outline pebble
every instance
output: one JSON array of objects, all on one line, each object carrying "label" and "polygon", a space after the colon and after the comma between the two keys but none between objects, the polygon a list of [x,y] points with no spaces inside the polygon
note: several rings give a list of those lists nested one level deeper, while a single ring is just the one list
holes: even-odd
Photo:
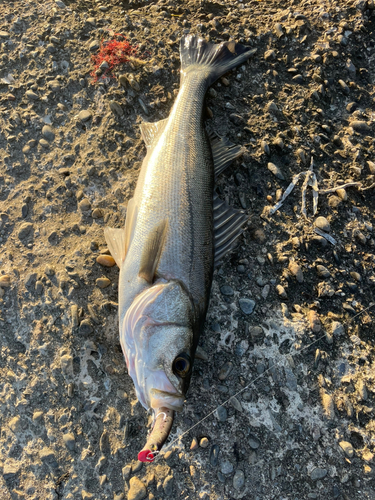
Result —
[{"label": "pebble", "polygon": [[267,50],[264,54],[264,58],[266,61],[270,60],[274,60],[276,58],[276,54],[274,50],[270,49],[271,50]]},{"label": "pebble", "polygon": [[314,310],[310,310],[308,314],[308,319],[311,330],[315,333],[319,333],[321,331],[322,325],[318,315],[316,311]]},{"label": "pebble", "polygon": [[243,410],[242,406],[238,399],[234,396],[233,395],[230,399],[230,403],[234,409],[238,411],[238,412],[242,412]]},{"label": "pebble", "polygon": [[101,277],[96,280],[96,284],[99,288],[103,289],[109,286],[110,286],[111,282],[107,277]]},{"label": "pebble", "polygon": [[352,458],[354,454],[354,450],[352,444],[346,441],[342,441],[340,442],[339,443],[340,448],[341,447],[345,454],[348,458]]},{"label": "pebble", "polygon": [[223,285],[220,289],[221,293],[225,296],[232,296],[234,295],[234,291],[232,287],[228,285]]},{"label": "pebble", "polygon": [[346,201],[347,199],[347,193],[345,189],[343,188],[341,188],[336,190],[336,193],[341,200]]},{"label": "pebble", "polygon": [[371,130],[371,128],[366,122],[362,121],[354,121],[350,123],[350,124],[354,131],[364,133],[370,132]]},{"label": "pebble", "polygon": [[263,329],[259,326],[254,326],[249,328],[249,332],[252,342],[257,342],[263,339],[264,335],[264,333]]},{"label": "pebble", "polygon": [[251,315],[254,310],[256,303],[254,300],[245,298],[241,298],[240,300],[239,298],[239,305],[242,312],[247,315]]},{"label": "pebble", "polygon": [[268,143],[265,141],[261,141],[261,146],[262,150],[265,154],[269,156],[270,154],[270,149]]},{"label": "pebble", "polygon": [[172,495],[174,487],[174,479],[173,475],[169,475],[164,479],[163,484],[164,495],[168,496]]},{"label": "pebble", "polygon": [[233,464],[229,461],[225,461],[221,463],[220,470],[222,473],[223,474],[227,475],[232,473],[234,469]]},{"label": "pebble", "polygon": [[304,281],[303,274],[302,270],[299,264],[293,260],[290,260],[288,268],[292,275],[296,277],[296,280],[300,283],[302,283]]},{"label": "pebble", "polygon": [[104,214],[103,213],[102,209],[98,208],[95,208],[92,213],[92,215],[93,219],[97,219],[102,218]]},{"label": "pebble", "polygon": [[278,294],[280,298],[284,298],[285,299],[287,298],[287,294],[285,288],[281,285],[277,285],[276,287],[276,291]]},{"label": "pebble", "polygon": [[350,275],[355,281],[360,282],[362,279],[360,274],[359,273],[355,271],[351,271],[350,274]]},{"label": "pebble", "polygon": [[55,139],[55,134],[51,126],[47,125],[44,125],[42,129],[42,133],[44,137],[44,138],[51,142]]},{"label": "pebble", "polygon": [[327,469],[317,467],[312,470],[310,474],[310,478],[314,481],[316,481],[320,479],[322,479],[326,476],[328,472]]},{"label": "pebble", "polygon": [[217,419],[221,422],[225,422],[227,419],[227,411],[225,407],[223,406],[219,406],[215,411],[215,415]]},{"label": "pebble", "polygon": [[245,483],[245,475],[243,471],[239,469],[238,468],[234,475],[233,480],[233,487],[237,490],[241,490],[243,487]]},{"label": "pebble", "polygon": [[220,370],[218,376],[219,380],[223,381],[224,380],[228,377],[231,372],[233,368],[233,364],[229,361],[225,363]]},{"label": "pebble", "polygon": [[316,267],[318,275],[319,276],[325,278],[327,278],[331,276],[331,274],[330,272],[325,266],[321,265],[317,265]]},{"label": "pebble", "polygon": [[333,321],[331,327],[331,333],[336,336],[343,335],[345,332],[344,326],[340,322],[336,321]]},{"label": "pebble", "polygon": [[16,433],[20,430],[21,424],[21,420],[19,416],[15,416],[9,421],[8,425],[11,430],[15,433]]},{"label": "pebble", "polygon": [[142,500],[146,497],[147,493],[146,487],[142,481],[137,477],[136,476],[131,478],[130,477],[129,486],[129,492],[128,490],[127,500]]},{"label": "pebble", "polygon": [[193,451],[197,449],[198,449],[199,446],[198,441],[198,440],[195,436],[192,440],[190,447],[190,450]]},{"label": "pebble", "polygon": [[257,450],[260,446],[261,443],[259,439],[255,436],[250,434],[248,438],[248,443],[251,449],[253,450]]},{"label": "pebble", "polygon": [[268,170],[277,178],[281,180],[285,180],[285,178],[279,167],[277,166],[273,163],[269,162],[267,166]]},{"label": "pebble", "polygon": [[43,138],[39,140],[39,144],[46,149],[49,148],[49,141],[47,141],[47,140]]},{"label": "pebble", "polygon": [[340,79],[338,82],[340,86],[342,91],[345,95],[349,95],[350,90],[349,89],[349,88],[346,83],[342,80]]},{"label": "pebble", "polygon": [[70,451],[74,451],[75,449],[75,438],[73,434],[71,433],[67,433],[63,435],[63,440],[65,445]]},{"label": "pebble", "polygon": [[92,117],[92,115],[91,111],[87,110],[83,110],[78,113],[78,118],[81,122],[85,122],[91,119]]},{"label": "pebble", "polygon": [[207,437],[203,437],[203,439],[202,437],[199,443],[199,446],[202,448],[207,448],[209,445],[209,441]]},{"label": "pebble", "polygon": [[39,99],[39,97],[35,92],[31,90],[27,90],[25,94],[28,99],[31,100],[35,100]]},{"label": "pebble", "polygon": [[66,354],[60,357],[60,367],[62,372],[65,377],[68,377],[73,376],[73,358],[70,354]]},{"label": "pebble", "polygon": [[93,328],[90,321],[91,320],[85,319],[80,323],[79,330],[78,329],[80,335],[86,336],[92,333],[93,332]]},{"label": "pebble", "polygon": [[101,265],[105,267],[112,267],[116,264],[115,260],[112,256],[108,255],[100,255],[96,258],[96,262]]},{"label": "pebble", "polygon": [[330,231],[330,224],[326,218],[322,216],[318,216],[314,223],[314,224],[317,228],[327,233],[331,232]]},{"label": "pebble", "polygon": [[9,275],[0,275],[0,287],[9,287],[11,284],[11,280]]},{"label": "pebble", "polygon": [[86,212],[90,210],[91,210],[91,204],[89,200],[90,199],[84,198],[79,202],[78,206],[81,211]]},{"label": "pebble", "polygon": [[100,45],[100,44],[99,40],[93,40],[89,45],[89,50],[92,52],[94,52],[99,49]]},{"label": "pebble", "polygon": [[119,117],[123,116],[124,113],[120,103],[114,100],[110,100],[109,103],[110,108],[113,113]]}]

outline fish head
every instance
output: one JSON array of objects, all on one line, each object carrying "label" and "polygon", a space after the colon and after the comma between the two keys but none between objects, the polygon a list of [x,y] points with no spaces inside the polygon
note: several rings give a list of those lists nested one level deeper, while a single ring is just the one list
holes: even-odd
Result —
[{"label": "fish head", "polygon": [[175,281],[171,282],[159,281],[136,297],[124,316],[121,331],[121,343],[127,364],[129,373],[133,380],[138,398],[145,408],[157,409],[163,407],[178,411],[182,409],[185,394],[189,386],[195,349],[192,323],[192,305],[189,296],[182,285]]}]

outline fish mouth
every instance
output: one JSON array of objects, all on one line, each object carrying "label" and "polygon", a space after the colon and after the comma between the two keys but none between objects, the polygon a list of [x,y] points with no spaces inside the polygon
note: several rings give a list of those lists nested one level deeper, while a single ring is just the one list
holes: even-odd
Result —
[{"label": "fish mouth", "polygon": [[167,408],[173,411],[181,411],[183,406],[184,400],[184,396],[177,392],[173,392],[175,393],[165,391],[158,389],[154,388],[150,390],[149,396],[151,408],[156,412],[160,408]]}]

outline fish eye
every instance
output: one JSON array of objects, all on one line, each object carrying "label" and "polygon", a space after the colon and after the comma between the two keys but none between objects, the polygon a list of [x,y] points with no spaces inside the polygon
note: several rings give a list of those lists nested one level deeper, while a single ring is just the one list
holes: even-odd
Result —
[{"label": "fish eye", "polygon": [[190,356],[185,353],[180,353],[175,359],[173,363],[173,372],[182,378],[186,377],[189,373],[190,372],[191,364]]}]

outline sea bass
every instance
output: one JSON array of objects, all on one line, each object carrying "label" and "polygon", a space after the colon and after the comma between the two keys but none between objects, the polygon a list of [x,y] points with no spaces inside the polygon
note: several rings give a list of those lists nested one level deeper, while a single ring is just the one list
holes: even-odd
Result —
[{"label": "sea bass", "polygon": [[181,411],[190,380],[197,343],[204,326],[215,264],[232,248],[237,237],[241,234],[246,215],[230,207],[218,198],[214,190],[215,178],[242,152],[242,148],[205,131],[203,120],[203,105],[207,88],[224,74],[249,58],[256,51],[231,41],[213,45],[196,36],[189,35],[182,38],[180,45],[181,67],[181,85],[178,95],[168,118],[155,123],[142,123],[141,130],[147,149],[133,198],[128,203],[125,226],[121,229],[105,228],[105,236],[108,246],[120,269],[119,282],[119,322],[120,340],[129,373],[133,380],[138,399],[145,408],[154,410],[154,424],[145,446],[138,456],[140,461],[153,461],[169,434],[173,421],[174,411]]}]

